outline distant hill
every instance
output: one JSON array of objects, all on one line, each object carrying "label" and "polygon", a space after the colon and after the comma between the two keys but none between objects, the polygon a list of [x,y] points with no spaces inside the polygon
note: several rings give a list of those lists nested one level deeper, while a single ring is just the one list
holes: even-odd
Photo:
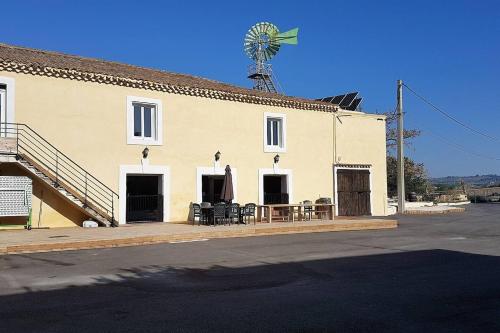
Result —
[{"label": "distant hill", "polygon": [[430,179],[431,183],[435,185],[445,184],[450,185],[458,184],[462,181],[472,186],[477,187],[482,187],[500,185],[500,175],[491,174],[491,175],[462,176],[451,176],[435,178]]}]

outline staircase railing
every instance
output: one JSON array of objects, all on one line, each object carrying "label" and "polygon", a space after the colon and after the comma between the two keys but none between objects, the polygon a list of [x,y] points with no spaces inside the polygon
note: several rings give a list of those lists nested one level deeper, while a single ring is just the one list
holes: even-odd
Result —
[{"label": "staircase railing", "polygon": [[99,213],[104,213],[106,218],[113,226],[116,223],[114,211],[116,206],[115,202],[120,197],[115,192],[67,156],[41,136],[28,125],[19,123],[2,123],[2,134],[9,138],[16,140],[16,156],[33,163],[35,167],[39,167],[50,174],[45,174],[54,182],[56,187],[60,186],[75,196],[82,201],[85,207],[89,207],[95,210]]}]

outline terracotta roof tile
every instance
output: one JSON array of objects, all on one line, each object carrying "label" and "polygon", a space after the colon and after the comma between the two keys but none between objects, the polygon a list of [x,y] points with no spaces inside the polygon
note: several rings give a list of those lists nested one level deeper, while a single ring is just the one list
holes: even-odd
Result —
[{"label": "terracotta roof tile", "polygon": [[[259,98],[252,100],[252,103],[259,103],[254,100],[273,100],[273,103],[261,103],[264,104],[279,105],[280,101],[293,104],[298,108],[302,105],[307,109],[314,109],[324,111],[333,111],[334,105],[330,103],[317,101],[309,99],[282,95],[249,89],[194,76],[169,72],[103,60],[82,57],[47,51],[9,45],[0,43],[0,61],[5,63],[9,62],[41,68],[51,68],[106,75],[121,78],[151,82],[162,85],[192,89],[203,89],[230,94],[241,95]],[[210,98],[212,93],[203,94]]]}]

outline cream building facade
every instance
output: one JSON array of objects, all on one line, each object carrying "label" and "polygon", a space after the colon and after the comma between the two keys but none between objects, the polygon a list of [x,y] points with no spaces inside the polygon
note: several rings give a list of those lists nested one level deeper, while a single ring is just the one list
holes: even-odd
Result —
[{"label": "cream building facade", "polygon": [[[386,216],[386,171],[385,118],[380,115],[344,110],[333,104],[254,91],[185,75],[174,74],[114,63],[4,45],[0,45],[0,91],[3,102],[0,115],[3,129],[7,123],[25,124],[97,179],[119,195],[113,201],[114,217],[119,224],[127,223],[127,199],[132,188],[140,188],[142,179],[162,197],[161,221],[178,222],[188,220],[190,203],[202,201],[224,172],[224,167],[229,164],[233,174],[235,202],[263,204],[266,199],[266,186],[280,186],[274,177],[271,185],[269,176],[280,176],[281,188],[278,192],[286,193],[290,202],[329,198],[338,205],[338,173],[342,170],[361,170],[369,174],[369,214]],[[58,192],[20,166],[18,161],[4,159],[0,166],[0,175],[28,175],[34,179],[33,224],[47,227],[76,226],[89,216],[83,211],[63,200]],[[146,147],[150,150],[147,159],[142,154]],[[213,155],[220,151],[220,159],[216,162]],[[5,130],[1,137],[13,136]],[[150,174],[154,179],[138,178]],[[279,163],[274,163],[275,155],[279,155]]]}]

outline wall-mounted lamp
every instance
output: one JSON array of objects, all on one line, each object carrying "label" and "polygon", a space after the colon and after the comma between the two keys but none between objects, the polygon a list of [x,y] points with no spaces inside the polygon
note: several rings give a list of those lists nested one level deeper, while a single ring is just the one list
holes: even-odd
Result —
[{"label": "wall-mounted lamp", "polygon": [[277,153],[274,157],[274,163],[277,164],[279,163],[280,157]]},{"label": "wall-mounted lamp", "polygon": [[149,149],[147,146],[142,152],[143,159],[147,159],[149,154]]},{"label": "wall-mounted lamp", "polygon": [[215,156],[215,160],[217,163],[220,159],[221,155],[220,151],[217,151],[214,156]]}]

